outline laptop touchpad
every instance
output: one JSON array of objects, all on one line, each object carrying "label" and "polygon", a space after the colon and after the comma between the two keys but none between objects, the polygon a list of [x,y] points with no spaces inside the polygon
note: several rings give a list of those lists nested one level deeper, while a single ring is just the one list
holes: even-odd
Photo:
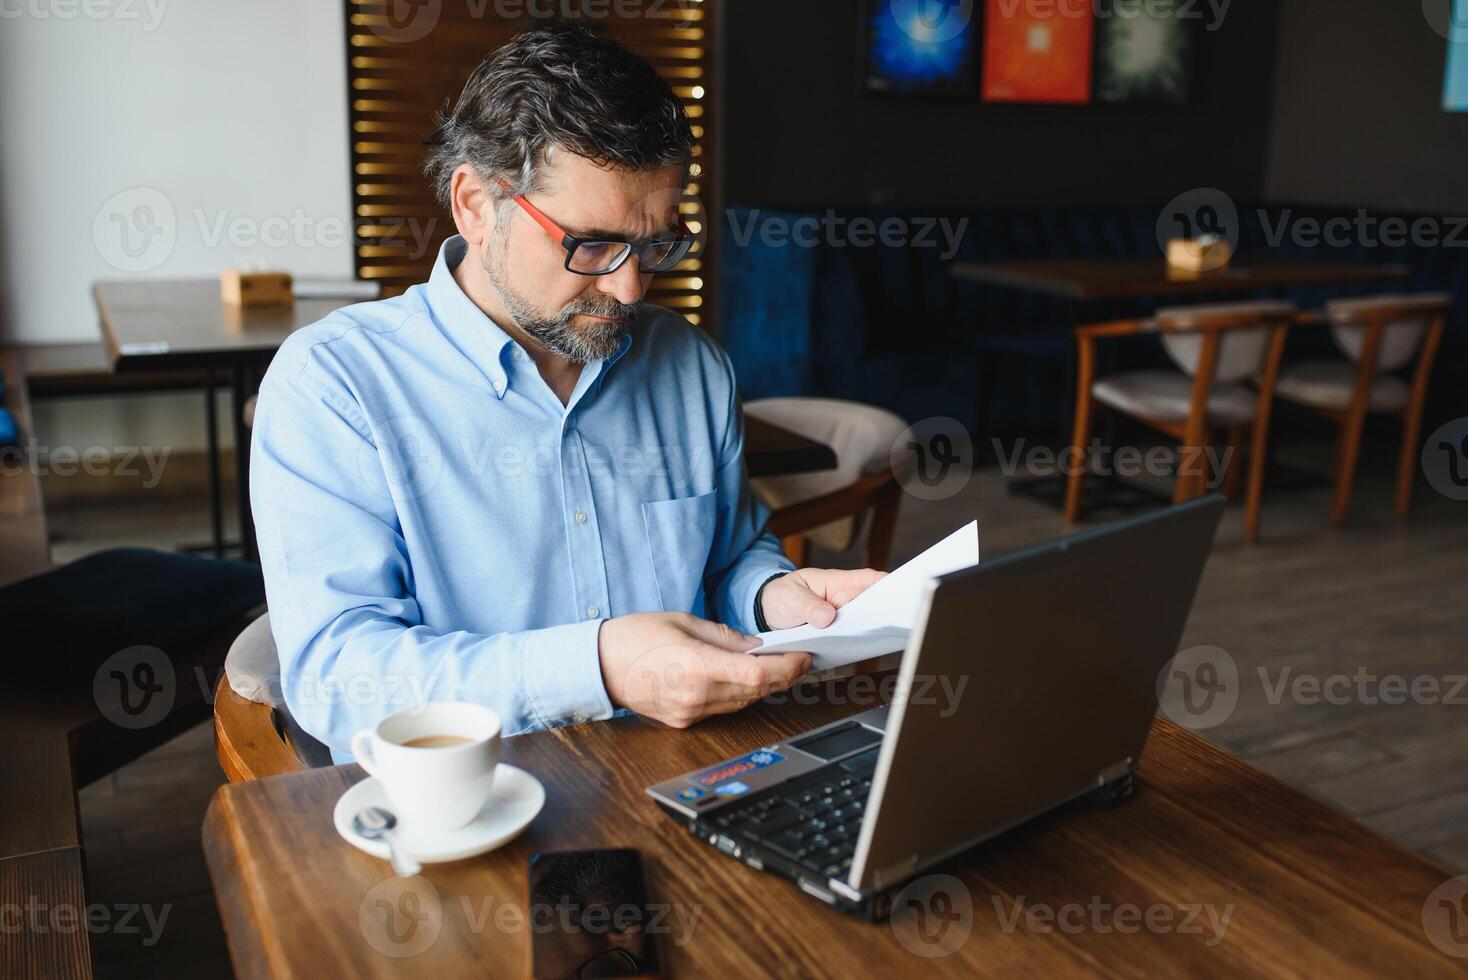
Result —
[{"label": "laptop touchpad", "polygon": [[790,743],[794,747],[825,761],[836,759],[880,742],[884,736],[883,732],[868,728],[854,721]]}]

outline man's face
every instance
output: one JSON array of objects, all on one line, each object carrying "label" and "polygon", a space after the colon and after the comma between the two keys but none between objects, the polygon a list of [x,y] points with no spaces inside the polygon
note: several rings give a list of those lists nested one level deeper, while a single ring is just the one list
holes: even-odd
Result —
[{"label": "man's face", "polygon": [[[613,273],[590,277],[566,270],[566,249],[514,202],[505,202],[493,217],[498,226],[487,237],[483,258],[485,273],[518,326],[552,352],[579,364],[611,356],[619,347],[654,276],[641,272],[635,255]],[[603,169],[581,157],[563,151],[554,153],[548,166],[542,168],[540,187],[526,198],[574,238],[600,238],[640,242],[679,228],[678,208],[683,172],[677,167],[638,172]]]}]

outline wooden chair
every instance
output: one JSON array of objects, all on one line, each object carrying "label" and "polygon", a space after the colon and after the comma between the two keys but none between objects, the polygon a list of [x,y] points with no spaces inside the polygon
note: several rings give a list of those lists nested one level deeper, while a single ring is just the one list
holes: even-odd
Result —
[{"label": "wooden chair", "polygon": [[[1072,444],[1075,464],[1068,476],[1065,510],[1068,521],[1076,522],[1081,516],[1087,452],[1097,402],[1132,417],[1181,442],[1174,501],[1182,502],[1202,494],[1206,490],[1205,453],[1214,430],[1224,429],[1230,454],[1222,481],[1227,496],[1236,499],[1241,471],[1237,460],[1252,427],[1251,460],[1246,507],[1245,538],[1253,543],[1258,538],[1264,461],[1272,396],[1287,333],[1296,313],[1292,304],[1262,301],[1158,310],[1153,319],[1112,321],[1078,328],[1078,386]],[[1098,340],[1156,332],[1179,371],[1130,371],[1099,379],[1096,375],[1096,346]],[[1257,392],[1241,382],[1258,377]]]},{"label": "wooden chair", "polygon": [[276,710],[270,705],[249,700],[236,693],[229,685],[228,677],[221,677],[215,694],[214,721],[216,754],[222,769],[231,782],[245,781],[302,770],[307,768],[286,739],[279,725]]},{"label": "wooden chair", "polygon": [[846,551],[866,532],[865,566],[885,570],[889,560],[902,493],[899,476],[892,466],[892,445],[908,426],[902,418],[882,409],[855,402],[813,398],[771,398],[746,404],[746,413],[832,446],[838,461],[834,470],[751,481],[755,492],[773,509],[767,527],[781,539],[786,553],[797,566],[807,565],[811,541],[833,551]]},{"label": "wooden chair", "polygon": [[[288,736],[281,712],[278,708],[278,659],[267,613],[250,623],[236,638],[225,660],[225,670],[215,691],[214,720],[216,756],[229,781],[244,781],[301,770],[309,767]],[[236,686],[247,692],[250,696],[236,692]]]},{"label": "wooden chair", "polygon": [[[1396,512],[1403,521],[1409,516],[1416,471],[1423,408],[1433,366],[1452,300],[1445,292],[1338,300],[1327,304],[1323,313],[1301,316],[1302,322],[1328,324],[1345,360],[1312,360],[1286,366],[1278,375],[1277,395],[1339,425],[1331,519],[1336,526],[1346,523],[1367,413],[1395,415],[1404,425],[1398,464]],[[1395,374],[1415,360],[1410,384]]]}]

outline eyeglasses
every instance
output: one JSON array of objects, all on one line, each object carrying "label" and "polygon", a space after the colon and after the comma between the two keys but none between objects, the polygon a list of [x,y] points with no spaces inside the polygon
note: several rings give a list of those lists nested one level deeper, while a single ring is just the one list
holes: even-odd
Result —
[{"label": "eyeglasses", "polygon": [[613,949],[595,955],[578,967],[576,974],[578,978],[626,976],[637,976],[643,973],[641,962],[627,950]]},{"label": "eyeglasses", "polygon": [[[607,275],[617,271],[633,255],[637,255],[639,271],[643,273],[658,273],[670,271],[687,256],[696,241],[692,233],[682,221],[677,235],[668,235],[641,242],[595,238],[578,238],[569,234],[522,195],[513,200],[554,239],[566,250],[565,269],[586,276]],[[509,185],[503,181],[496,181],[504,190],[509,191]]]}]

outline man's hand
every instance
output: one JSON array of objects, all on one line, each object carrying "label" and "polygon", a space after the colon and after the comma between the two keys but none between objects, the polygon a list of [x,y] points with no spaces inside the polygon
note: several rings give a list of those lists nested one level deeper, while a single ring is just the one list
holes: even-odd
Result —
[{"label": "man's hand", "polygon": [[679,729],[708,716],[736,711],[773,692],[787,689],[810,670],[811,657],[806,653],[754,656],[747,652],[760,644],[728,627],[682,613],[641,613],[604,621],[599,633],[599,650],[604,685],[612,703]]},{"label": "man's hand", "polygon": [[822,629],[834,621],[837,610],[888,574],[874,569],[840,570],[806,568],[785,575],[768,583],[763,590],[761,602],[765,622],[773,629],[783,629],[808,624]]}]

